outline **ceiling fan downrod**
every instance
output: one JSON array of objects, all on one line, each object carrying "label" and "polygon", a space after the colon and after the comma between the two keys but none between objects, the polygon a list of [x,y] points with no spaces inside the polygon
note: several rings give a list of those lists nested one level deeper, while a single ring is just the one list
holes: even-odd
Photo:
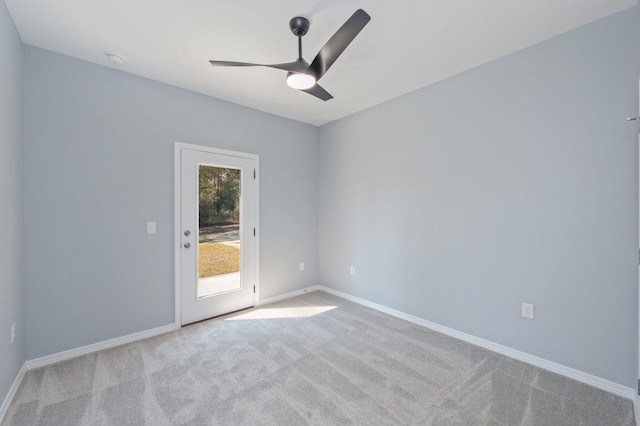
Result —
[{"label": "ceiling fan downrod", "polygon": [[310,24],[307,18],[301,17],[295,17],[290,20],[289,26],[292,32],[298,39],[298,59],[302,61],[302,37],[309,31]]}]

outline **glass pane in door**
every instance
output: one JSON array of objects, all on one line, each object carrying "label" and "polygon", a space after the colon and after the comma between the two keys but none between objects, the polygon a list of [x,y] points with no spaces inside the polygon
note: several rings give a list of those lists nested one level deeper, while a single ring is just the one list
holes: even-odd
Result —
[{"label": "glass pane in door", "polygon": [[240,275],[240,200],[241,174],[239,169],[217,167],[208,165],[199,165],[198,175],[199,181],[198,204],[199,231],[198,254],[198,274],[197,297],[202,298],[242,289]]}]

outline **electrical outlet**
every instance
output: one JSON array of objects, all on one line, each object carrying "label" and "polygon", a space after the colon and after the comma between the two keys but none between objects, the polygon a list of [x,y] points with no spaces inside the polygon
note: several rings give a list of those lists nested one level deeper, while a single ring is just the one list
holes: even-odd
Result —
[{"label": "electrical outlet", "polygon": [[299,267],[300,271],[303,271],[305,269],[305,265],[304,262],[300,262]]},{"label": "electrical outlet", "polygon": [[13,344],[15,340],[15,324],[14,322],[11,326],[11,334],[10,332],[11,338],[11,344]]},{"label": "electrical outlet", "polygon": [[351,266],[350,269],[350,274],[352,275],[356,275],[356,270],[355,266]]},{"label": "electrical outlet", "polygon": [[528,318],[530,319],[534,319],[534,305],[532,304],[522,303],[522,317]]}]

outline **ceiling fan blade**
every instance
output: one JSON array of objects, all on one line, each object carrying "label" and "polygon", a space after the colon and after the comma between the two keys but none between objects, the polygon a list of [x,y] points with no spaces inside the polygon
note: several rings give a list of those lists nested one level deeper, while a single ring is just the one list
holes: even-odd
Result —
[{"label": "ceiling fan blade", "polygon": [[248,63],[242,62],[222,61],[217,61],[211,60],[209,61],[212,66],[263,66],[260,64]]},{"label": "ceiling fan blade", "polygon": [[303,61],[297,61],[288,63],[276,64],[260,64],[240,62],[226,61],[218,61],[213,60],[209,61],[212,66],[229,67],[237,67],[260,66],[274,68],[294,72],[307,72],[309,65]]},{"label": "ceiling fan blade", "polygon": [[325,89],[320,86],[316,84],[317,85],[315,85],[308,89],[301,89],[301,91],[308,93],[324,101],[330,100],[334,97],[325,90]]},{"label": "ceiling fan blade", "polygon": [[364,27],[369,22],[371,18],[364,10],[358,9],[327,42],[322,48],[311,64],[310,68],[318,81],[333,64],[336,60]]}]

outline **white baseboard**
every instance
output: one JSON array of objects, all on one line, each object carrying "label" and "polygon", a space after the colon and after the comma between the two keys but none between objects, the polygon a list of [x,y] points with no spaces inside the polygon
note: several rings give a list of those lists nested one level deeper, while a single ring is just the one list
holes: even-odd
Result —
[{"label": "white baseboard", "polygon": [[[168,325],[100,342],[61,352],[30,360],[25,362],[26,370],[42,367],[83,355],[110,348],[172,331],[180,328],[180,324],[168,324]],[[315,291],[321,288],[316,285],[259,301],[256,306],[260,306],[298,296],[306,293]]]},{"label": "white baseboard", "polygon": [[26,361],[27,370],[41,367],[59,362],[101,350],[119,346],[128,343],[166,333],[181,328],[173,324],[163,326],[131,334],[108,340],[65,351],[30,360]]},{"label": "white baseboard", "polygon": [[[26,370],[42,367],[73,358],[101,350],[110,348],[172,331],[180,328],[180,324],[168,324],[168,325],[100,342],[61,352],[30,360],[25,362]],[[287,293],[259,301],[256,306],[260,306],[294,297],[320,289],[320,286],[313,286]]]},{"label": "white baseboard", "polygon": [[277,296],[262,300],[260,300],[256,306],[262,306],[268,304],[295,297],[303,294],[308,293],[319,290],[321,290],[321,286],[317,285],[287,293]]},{"label": "white baseboard", "polygon": [[619,384],[590,374],[507,347],[457,330],[399,311],[349,294],[320,285],[318,289],[342,298],[371,308],[398,318],[420,325],[438,332],[524,362],[587,384],[625,398],[631,399],[636,403],[638,391]]},{"label": "white baseboard", "polygon": [[[325,292],[427,328],[524,362],[590,385],[633,401],[637,425],[640,418],[638,411],[640,403],[637,390],[616,383],[557,363],[550,361],[504,346],[412,315],[321,285],[316,285],[310,287],[262,300],[256,306],[260,306],[320,290]],[[0,409],[0,423],[1,423],[16,392],[24,377],[26,371],[94,352],[169,332],[180,328],[180,324],[171,324],[164,326],[65,351],[27,361],[24,363]]]},{"label": "white baseboard", "polygon": [[0,424],[2,423],[10,405],[28,369],[25,362],[22,366],[17,375],[13,383],[0,408]]}]

